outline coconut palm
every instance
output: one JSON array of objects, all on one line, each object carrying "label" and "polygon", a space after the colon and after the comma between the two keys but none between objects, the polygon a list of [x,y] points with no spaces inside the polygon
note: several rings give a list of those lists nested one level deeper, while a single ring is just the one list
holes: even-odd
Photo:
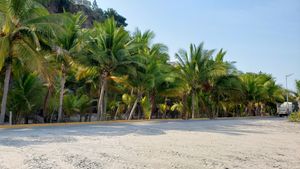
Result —
[{"label": "coconut palm", "polygon": [[136,43],[140,45],[138,51],[139,55],[143,56],[147,61],[143,64],[145,64],[146,72],[149,76],[151,73],[153,79],[153,83],[151,83],[148,89],[151,105],[151,112],[149,116],[150,119],[152,115],[156,110],[156,99],[157,93],[158,95],[160,91],[163,91],[159,89],[166,89],[162,86],[164,86],[169,82],[174,81],[174,73],[172,73],[173,69],[173,67],[169,64],[167,62],[169,59],[167,46],[164,45],[159,43],[154,44],[150,44],[154,38],[154,34],[153,32],[148,30],[143,33],[139,30],[137,29],[134,33],[133,37]]},{"label": "coconut palm", "polygon": [[52,33],[53,28],[59,31],[58,24],[61,20],[54,15],[49,15],[48,11],[40,5],[40,4],[33,0],[24,0],[20,1],[12,0],[0,0],[0,28],[1,26],[0,35],[0,68],[1,70],[4,66],[6,70],[3,91],[1,106],[0,123],[4,122],[9,85],[11,74],[13,61],[17,59],[23,59],[22,63],[30,63],[29,68],[34,69],[41,69],[42,67],[40,60],[42,57],[38,54],[41,49],[40,44],[40,38],[50,36]]},{"label": "coconut palm", "polygon": [[10,98],[8,104],[9,108],[13,111],[14,122],[20,122],[24,117],[24,123],[28,123],[28,119],[30,115],[37,112],[42,103],[42,99],[44,92],[44,88],[40,79],[37,75],[37,73],[32,73],[17,71],[19,72],[14,72],[14,76],[15,80],[12,87],[9,97]]},{"label": "coconut palm", "polygon": [[228,102],[237,104],[236,100],[240,100],[241,97],[237,97],[242,95],[241,90],[241,83],[236,75],[232,75],[236,72],[236,68],[234,66],[234,62],[232,62],[224,61],[224,58],[227,52],[222,49],[216,54],[215,59],[210,60],[211,64],[216,65],[214,66],[217,70],[206,80],[205,87],[201,91],[206,93],[205,98],[208,102],[204,104],[201,100],[203,107],[208,104],[210,107],[211,113],[208,115],[212,118],[216,115],[218,116],[219,109],[222,102],[228,103]]},{"label": "coconut palm", "polygon": [[80,122],[81,120],[82,115],[86,113],[90,107],[91,103],[91,101],[87,95],[82,95],[74,94],[70,93],[65,96],[64,103],[64,110],[66,115],[69,116],[74,115],[75,113],[80,115]]},{"label": "coconut palm", "polygon": [[271,103],[282,102],[284,99],[283,95],[283,91],[281,87],[275,84],[275,81],[271,75],[261,73],[257,74],[251,73],[248,73],[240,75],[240,78],[243,84],[243,92],[244,92],[248,115],[256,115],[261,114],[262,106],[267,103]]},{"label": "coconut palm", "polygon": [[102,118],[105,113],[104,97],[107,90],[108,81],[111,77],[113,73],[124,72],[129,72],[133,69],[131,65],[136,63],[130,52],[132,43],[129,33],[122,27],[118,27],[116,21],[112,18],[107,20],[103,23],[95,23],[94,27],[90,33],[92,37],[89,44],[87,57],[84,59],[85,64],[87,64],[90,69],[94,69],[98,72],[99,80],[100,91],[97,108],[97,119],[102,121]]},{"label": "coconut palm", "polygon": [[257,74],[251,73],[241,74],[240,78],[243,84],[243,92],[244,90],[246,104],[247,110],[248,115],[256,115],[255,111],[254,113],[255,104],[261,100],[264,95],[265,90],[264,92],[263,84],[265,81],[266,80],[261,77],[260,78]]},{"label": "coconut palm", "polygon": [[243,98],[242,82],[240,80],[238,76],[232,75],[228,74],[230,75],[227,75],[221,76],[216,79],[215,80],[212,86],[211,92],[214,103],[215,106],[213,110],[216,116],[218,117],[221,109],[225,110],[226,108],[226,104],[234,103],[235,105],[239,105],[241,102]]},{"label": "coconut palm", "polygon": [[60,92],[59,103],[58,118],[58,122],[61,122],[63,119],[63,102],[64,92],[66,80],[66,74],[70,66],[74,63],[74,59],[78,53],[79,53],[82,48],[83,43],[83,39],[81,39],[82,35],[82,29],[81,28],[86,19],[87,18],[80,13],[74,15],[69,13],[65,13],[61,15],[65,18],[65,21],[62,27],[63,28],[63,32],[56,36],[57,37],[53,40],[51,45],[54,51],[55,60],[58,65],[60,65],[61,78],[60,79]]},{"label": "coconut palm", "polygon": [[154,75],[152,74],[148,74],[147,71],[146,64],[149,60],[150,59],[145,57],[141,63],[142,64],[146,65],[144,66],[139,66],[134,69],[136,69],[136,73],[134,74],[129,74],[129,77],[127,82],[130,88],[132,88],[132,94],[136,95],[135,96],[135,100],[130,112],[129,117],[128,115],[128,120],[132,120],[131,119],[135,112],[137,107],[138,103],[140,103],[147,90],[154,84]]},{"label": "coconut palm", "polygon": [[178,64],[182,78],[188,85],[188,90],[186,91],[186,95],[191,94],[192,96],[192,118],[196,117],[195,116],[196,100],[197,91],[209,90],[210,86],[209,82],[212,77],[217,76],[223,75],[226,69],[225,64],[219,64],[213,60],[213,56],[214,50],[206,50],[203,48],[204,44],[202,43],[198,46],[191,44],[189,54],[186,50],[181,50],[175,55],[178,60]]}]

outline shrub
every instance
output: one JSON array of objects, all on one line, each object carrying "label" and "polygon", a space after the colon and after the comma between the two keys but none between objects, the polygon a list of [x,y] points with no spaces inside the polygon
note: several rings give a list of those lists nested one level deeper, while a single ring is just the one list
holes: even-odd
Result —
[{"label": "shrub", "polygon": [[290,113],[289,120],[289,121],[294,122],[300,122],[300,112],[295,112],[291,114]]}]

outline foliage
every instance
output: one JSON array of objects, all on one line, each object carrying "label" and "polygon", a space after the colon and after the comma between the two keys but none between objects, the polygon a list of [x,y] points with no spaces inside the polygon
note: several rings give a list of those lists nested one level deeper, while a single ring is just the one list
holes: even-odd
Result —
[{"label": "foliage", "polygon": [[289,117],[289,121],[294,122],[300,122],[300,112],[293,112],[295,113],[291,113]]},{"label": "foliage", "polygon": [[[300,80],[296,80],[296,91],[297,89],[296,95],[297,99],[299,102],[300,104]],[[300,106],[299,104],[298,106]]]},{"label": "foliage", "polygon": [[300,80],[296,80],[296,88],[298,93],[300,93]]},{"label": "foliage", "polygon": [[42,100],[44,93],[44,88],[41,81],[38,77],[36,73],[30,73],[26,72],[24,73],[16,73],[16,79],[13,84],[9,97],[9,100],[8,109],[13,112],[16,121],[20,121],[20,118],[25,117],[31,115],[31,112],[37,112],[42,104]]},{"label": "foliage", "polygon": [[79,114],[83,114],[87,113],[89,108],[90,108],[91,103],[91,99],[86,95],[80,95],[74,94],[70,93],[72,94],[66,94],[68,95],[64,96],[64,111],[66,116],[69,116]]},{"label": "foliage", "polygon": [[150,115],[151,111],[151,106],[149,98],[145,97],[143,99],[142,97],[141,104],[143,108],[144,117],[147,119],[149,119],[149,118],[151,114]]}]

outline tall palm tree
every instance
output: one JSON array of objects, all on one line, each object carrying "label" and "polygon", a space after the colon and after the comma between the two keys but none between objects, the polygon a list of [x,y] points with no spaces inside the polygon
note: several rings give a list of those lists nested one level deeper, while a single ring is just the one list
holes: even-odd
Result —
[{"label": "tall palm tree", "polygon": [[210,86],[209,81],[213,76],[222,75],[224,72],[225,67],[213,61],[213,56],[214,50],[206,50],[203,48],[204,44],[202,43],[198,46],[191,44],[190,47],[189,54],[186,50],[181,50],[175,55],[178,60],[178,64],[180,69],[181,76],[187,84],[189,88],[186,92],[186,95],[192,94],[192,118],[196,117],[195,116],[196,106],[196,99],[197,91],[207,90]]},{"label": "tall palm tree", "polygon": [[143,33],[139,30],[138,29],[134,32],[133,37],[136,43],[140,45],[138,49],[138,53],[143,57],[144,57],[146,62],[144,63],[146,70],[146,74],[149,76],[151,73],[153,79],[153,83],[151,83],[148,89],[149,95],[150,95],[151,109],[149,118],[151,118],[151,116],[156,110],[156,97],[161,88],[163,88],[162,85],[173,80],[173,75],[172,73],[173,69],[171,65],[166,62],[169,60],[168,49],[164,44],[157,43],[155,44],[151,44],[151,43],[155,36],[153,32],[148,30]]},{"label": "tall palm tree", "polygon": [[107,91],[107,84],[113,73],[129,71],[133,69],[130,65],[135,64],[134,58],[132,56],[130,51],[132,48],[132,42],[129,33],[122,27],[118,27],[116,22],[113,18],[109,18],[103,23],[95,23],[94,27],[91,31],[91,39],[89,44],[87,58],[84,60],[90,69],[96,69],[99,75],[99,81],[100,91],[97,108],[97,119],[102,120],[105,110],[104,96]]},{"label": "tall palm tree", "polygon": [[[49,15],[48,11],[40,5],[40,4],[33,0],[24,0],[20,1],[12,0],[0,0],[0,28],[1,26],[0,35],[0,68],[1,70],[4,66],[6,70],[3,91],[1,106],[0,123],[4,123],[6,109],[7,97],[9,88],[9,84],[11,76],[12,66],[13,60],[18,59],[24,59],[25,63],[36,61],[40,59],[39,51],[41,50],[39,38],[51,35],[53,28],[59,29],[59,24],[57,23],[61,20],[54,15]],[[31,64],[30,67],[33,68],[41,67],[41,64]]]},{"label": "tall palm tree", "polygon": [[82,48],[83,43],[82,34],[82,30],[81,28],[86,19],[87,18],[80,13],[78,13],[75,15],[68,13],[66,13],[62,15],[66,16],[65,19],[64,25],[62,27],[64,31],[62,32],[58,35],[56,37],[52,43],[52,47],[54,51],[55,55],[56,62],[59,63],[60,67],[61,76],[60,83],[60,94],[59,101],[58,118],[58,122],[61,122],[63,119],[63,102],[64,92],[66,80],[66,74],[68,70],[68,69],[73,63],[74,58]]},{"label": "tall palm tree", "polygon": [[[133,90],[135,94],[135,101],[132,107],[129,115],[128,120],[132,120],[131,119],[135,112],[137,107],[138,103],[140,103],[143,97],[148,90],[152,86],[154,86],[154,74],[148,73],[147,71],[147,67],[145,66],[141,67],[136,67],[136,73],[134,74],[130,74],[130,75],[127,82],[129,85]],[[142,63],[146,65],[148,59],[150,58],[144,58]]]},{"label": "tall palm tree", "polygon": [[242,95],[241,90],[241,83],[237,76],[233,75],[236,71],[234,64],[236,62],[232,62],[224,61],[224,58],[227,52],[222,49],[216,54],[215,59],[210,60],[210,61],[214,66],[217,70],[210,76],[205,85],[205,89],[203,91],[206,93],[210,93],[210,95],[208,95],[206,100],[210,102],[205,104],[212,106],[210,107],[211,113],[208,115],[213,118],[216,115],[218,115],[219,110],[221,102],[228,102],[232,103],[233,101],[236,105],[240,97],[236,97]]},{"label": "tall palm tree", "polygon": [[245,95],[246,106],[248,115],[256,115],[255,111],[254,113],[255,104],[261,100],[264,94],[263,82],[265,81],[256,74],[252,73],[248,73],[240,75],[240,78],[243,84],[243,91]]}]

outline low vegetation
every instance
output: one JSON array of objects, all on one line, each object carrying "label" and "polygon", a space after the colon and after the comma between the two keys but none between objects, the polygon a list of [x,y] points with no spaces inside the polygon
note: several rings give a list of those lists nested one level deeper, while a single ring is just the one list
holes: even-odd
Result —
[{"label": "low vegetation", "polygon": [[291,113],[289,117],[289,121],[294,122],[300,122],[300,112],[293,112],[295,113]]}]

